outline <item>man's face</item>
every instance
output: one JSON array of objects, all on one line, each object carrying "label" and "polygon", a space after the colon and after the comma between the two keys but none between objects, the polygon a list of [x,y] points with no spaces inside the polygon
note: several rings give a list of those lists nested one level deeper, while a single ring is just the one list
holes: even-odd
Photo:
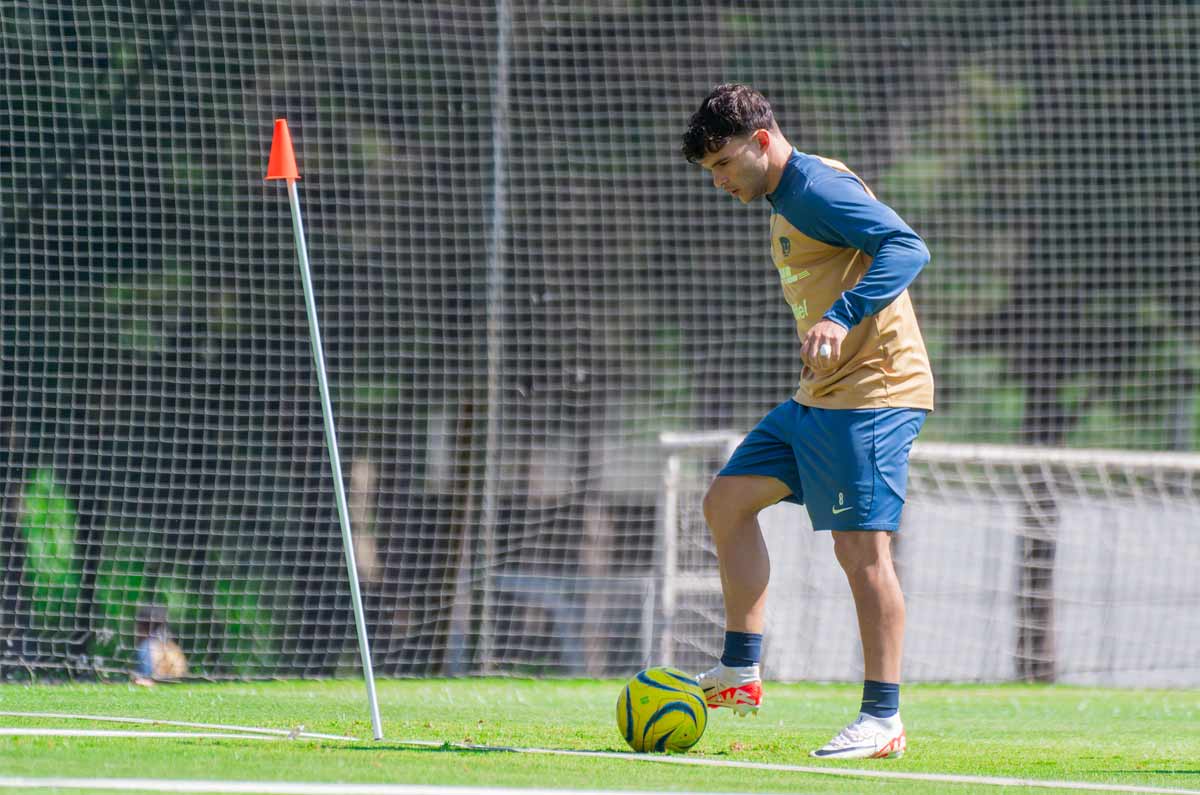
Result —
[{"label": "man's face", "polygon": [[699,161],[700,165],[711,172],[714,186],[726,191],[746,204],[765,195],[767,191],[768,156],[766,148],[758,138],[766,132],[758,131],[753,134],[748,134],[732,138],[719,150],[709,154]]}]

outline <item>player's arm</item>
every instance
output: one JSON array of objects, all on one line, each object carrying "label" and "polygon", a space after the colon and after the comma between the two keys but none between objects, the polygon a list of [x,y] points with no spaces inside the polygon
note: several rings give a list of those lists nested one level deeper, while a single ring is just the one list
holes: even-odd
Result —
[{"label": "player's arm", "polygon": [[854,176],[841,172],[832,171],[819,176],[795,194],[778,203],[777,208],[793,226],[812,237],[832,245],[859,249],[872,257],[872,264],[858,283],[843,293],[824,314],[822,320],[812,327],[802,342],[801,357],[807,366],[818,371],[834,366],[840,357],[840,345],[849,329],[886,307],[908,287],[931,257],[922,239],[889,207],[871,196]]},{"label": "player's arm", "polygon": [[859,181],[848,174],[838,173],[822,177],[809,184],[801,200],[810,214],[810,223],[823,241],[858,249],[873,257],[872,264],[858,283],[842,293],[823,317],[849,329],[886,307],[907,288],[931,258],[924,241],[888,206],[869,195]]}]

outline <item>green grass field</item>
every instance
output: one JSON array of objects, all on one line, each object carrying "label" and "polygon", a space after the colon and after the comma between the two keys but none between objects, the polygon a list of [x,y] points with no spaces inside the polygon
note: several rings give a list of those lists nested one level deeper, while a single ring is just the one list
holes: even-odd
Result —
[{"label": "green grass field", "polygon": [[[646,763],[630,760],[404,746],[403,740],[598,751],[627,751],[613,723],[618,681],[382,680],[379,690],[385,741],[150,739],[9,736],[0,740],[0,777],[82,777],[410,784],[541,788],[753,792],[858,793],[1066,792],[1070,790],[833,776],[804,772]],[[739,719],[725,711],[713,715],[705,735],[687,758],[887,771],[1009,777],[1200,791],[1200,691],[1127,691],[1053,686],[906,686],[902,708],[910,738],[909,753],[899,761],[821,762],[806,755],[854,715],[859,688],[847,685],[768,685],[764,711],[755,718]],[[243,725],[371,737],[363,685],[359,681],[174,685],[145,689],[121,684],[12,686],[0,688],[0,710],[73,713]],[[117,729],[151,728],[107,723],[0,717],[0,726]]]}]

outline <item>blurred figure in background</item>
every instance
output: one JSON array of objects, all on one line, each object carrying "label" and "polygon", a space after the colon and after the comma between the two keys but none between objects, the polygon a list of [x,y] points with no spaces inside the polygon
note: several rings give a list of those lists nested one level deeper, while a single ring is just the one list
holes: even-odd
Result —
[{"label": "blurred figure in background", "polygon": [[188,674],[187,659],[181,648],[170,638],[166,607],[154,605],[141,608],[136,618],[135,633],[137,640],[137,664],[133,677],[134,683],[145,686],[152,686],[157,681],[180,679]]}]

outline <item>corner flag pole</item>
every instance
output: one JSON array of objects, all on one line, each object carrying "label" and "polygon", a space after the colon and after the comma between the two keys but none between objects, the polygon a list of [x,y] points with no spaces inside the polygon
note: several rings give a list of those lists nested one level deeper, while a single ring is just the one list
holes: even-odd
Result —
[{"label": "corner flag pole", "polygon": [[313,357],[318,380],[326,439],[333,477],[335,496],[343,540],[361,659],[368,695],[374,739],[381,740],[383,736],[363,607],[337,441],[309,262],[304,235],[296,181],[300,178],[297,170],[291,138],[285,119],[276,119],[266,180],[286,179],[295,241],[305,298]]}]

